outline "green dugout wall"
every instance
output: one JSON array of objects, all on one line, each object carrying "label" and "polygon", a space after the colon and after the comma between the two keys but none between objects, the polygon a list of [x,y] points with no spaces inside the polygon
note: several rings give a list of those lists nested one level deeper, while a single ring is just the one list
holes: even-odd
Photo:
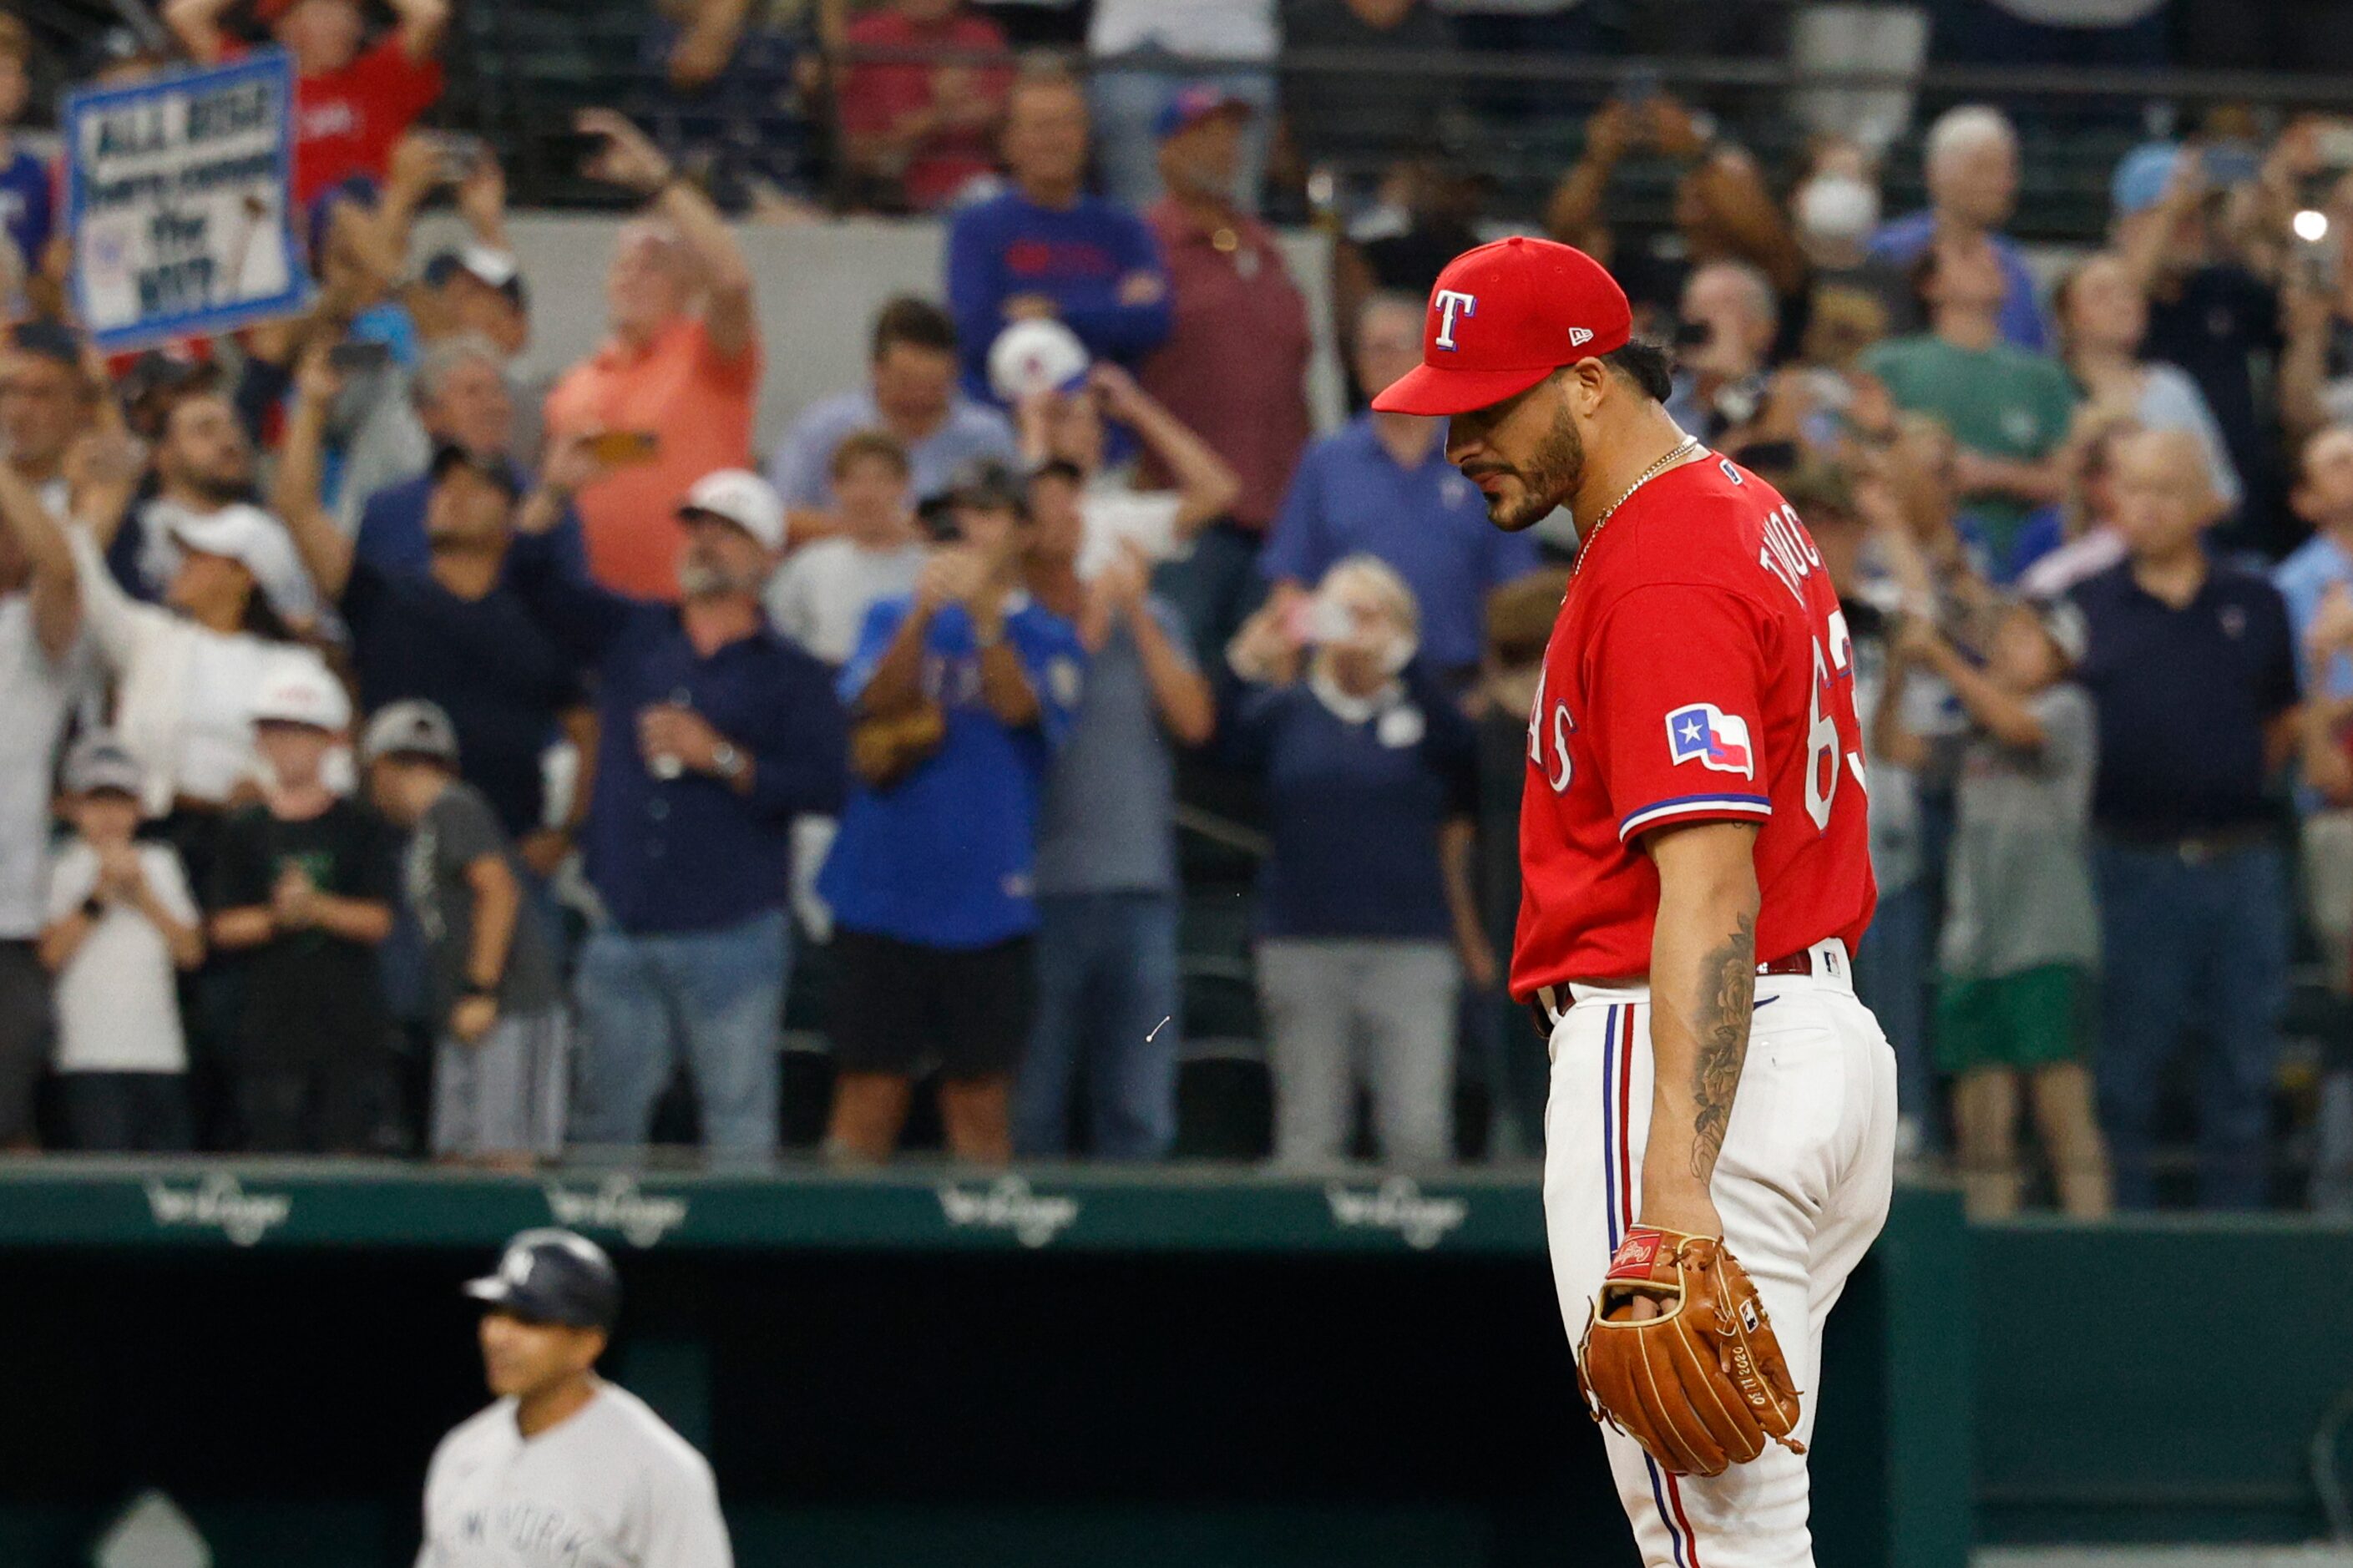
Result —
[{"label": "green dugout wall", "polygon": [[[161,1166],[42,1163],[0,1173],[0,1352],[9,1410],[0,1427],[0,1563],[24,1568],[76,1563],[96,1524],[138,1488],[160,1486],[192,1512],[227,1568],[390,1568],[414,1553],[416,1497],[432,1442],[481,1401],[469,1308],[454,1289],[513,1229],[559,1221],[613,1245],[631,1293],[613,1368],[712,1455],[746,1568],[1370,1568],[1631,1563],[1631,1551],[1574,1384],[1544,1258],[1537,1193],[1525,1180],[1291,1181],[1246,1175],[1035,1171],[1007,1180],[561,1176],[541,1181],[463,1178],[408,1168],[253,1164]],[[1947,1194],[1909,1190],[1833,1322],[1817,1450],[1819,1556],[1825,1568],[1961,1568],[1968,1538],[1970,1391],[1966,1237]]]}]

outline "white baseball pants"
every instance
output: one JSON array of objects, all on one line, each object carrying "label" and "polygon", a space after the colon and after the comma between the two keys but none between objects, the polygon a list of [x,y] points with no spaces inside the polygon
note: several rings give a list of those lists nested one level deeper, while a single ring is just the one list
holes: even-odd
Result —
[{"label": "white baseball pants", "polygon": [[[1747,1055],[1712,1189],[1731,1251],[1754,1279],[1801,1395],[1800,1439],[1810,1436],[1818,1405],[1822,1329],[1850,1275],[1883,1226],[1891,1198],[1896,1107],[1894,1057],[1872,1014],[1855,997],[1845,948],[1834,940],[1816,946],[1812,975],[1759,977]],[[1563,1315],[1572,1342],[1580,1337],[1612,1252],[1641,1212],[1639,1183],[1650,1118],[1652,1072],[1648,989],[1576,986],[1554,1026],[1544,1189],[1549,1250]],[[1602,1426],[1615,1482],[1647,1568],[1812,1568],[1807,1461],[1778,1446],[1714,1479],[1668,1475],[1629,1437]]]}]

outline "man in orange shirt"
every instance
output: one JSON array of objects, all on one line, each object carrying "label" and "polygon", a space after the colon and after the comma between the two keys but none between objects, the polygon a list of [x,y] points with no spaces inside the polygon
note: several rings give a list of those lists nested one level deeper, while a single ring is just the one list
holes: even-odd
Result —
[{"label": "man in orange shirt", "polygon": [[[358,0],[258,0],[253,12],[291,57],[297,73],[295,199],[306,207],[322,193],[355,176],[383,180],[391,147],[443,90],[443,70],[436,56],[450,15],[449,0],[391,0],[396,26],[364,48],[365,17]],[[220,26],[236,0],[167,0],[160,15],[195,61],[211,65],[244,52]]]},{"label": "man in orange shirt", "polygon": [[649,209],[621,231],[605,284],[610,336],[599,349],[565,373],[546,398],[545,428],[549,440],[607,432],[617,444],[635,437],[637,451],[604,454],[612,467],[576,495],[591,576],[612,590],[640,597],[674,599],[684,532],[675,515],[676,498],[708,472],[749,466],[751,431],[761,369],[751,269],[716,206],[680,175],[655,144],[617,111],[592,109],[579,115],[578,130],[605,139],[586,172],[646,196]]}]

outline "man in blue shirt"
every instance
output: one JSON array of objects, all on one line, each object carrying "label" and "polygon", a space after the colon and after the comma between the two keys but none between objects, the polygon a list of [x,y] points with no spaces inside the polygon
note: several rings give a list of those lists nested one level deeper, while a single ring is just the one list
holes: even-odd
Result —
[{"label": "man in blue shirt", "polygon": [[2310,696],[2353,697],[2353,655],[2338,651],[2323,665],[2311,661],[2306,641],[2325,604],[2335,599],[2353,600],[2353,426],[2336,425],[2315,433],[2303,446],[2298,480],[2290,499],[2296,513],[2314,532],[2273,572],[2273,582],[2284,600],[2303,660],[2303,688]]},{"label": "man in blue shirt", "polygon": [[[765,1158],[778,1135],[778,1035],[790,959],[787,915],[793,819],[837,808],[844,780],[845,724],[825,666],[769,629],[759,595],[785,541],[782,505],[763,479],[740,470],[720,470],[696,482],[679,508],[688,531],[677,605],[625,598],[561,570],[547,549],[517,546],[508,579],[542,624],[596,675],[600,736],[585,844],[586,874],[607,917],[582,950],[575,985],[584,1029],[571,1135],[585,1145],[641,1145],[682,1047],[699,1096],[704,1145],[729,1157]],[[517,528],[535,539],[555,526],[565,494],[594,473],[577,440],[559,451],[541,489],[524,503]]]},{"label": "man in blue shirt", "polygon": [[32,41],[25,24],[13,15],[0,16],[0,226],[21,255],[24,278],[37,278],[42,272],[45,250],[53,231],[55,197],[47,163],[32,152],[16,143],[11,129],[25,111],[30,92],[28,68]]},{"label": "man in blue shirt", "polygon": [[1131,369],[1166,338],[1173,324],[1167,280],[1156,241],[1138,216],[1082,188],[1089,144],[1084,89],[1066,71],[1050,67],[1026,69],[1008,93],[1003,146],[1012,189],[956,215],[950,227],[946,253],[947,290],[957,330],[966,390],[974,398],[991,399],[986,360],[997,335],[1013,321],[1049,317],[1061,320],[1096,358],[1108,358]]},{"label": "man in blue shirt", "polygon": [[[422,699],[438,705],[455,727],[463,779],[481,792],[534,872],[548,876],[568,850],[567,836],[546,821],[542,754],[586,712],[576,667],[501,582],[521,487],[502,457],[485,459],[452,442],[438,450],[427,472],[427,547],[419,563],[386,566],[358,552],[320,499],[324,426],[340,386],[319,348],[306,355],[280,448],[271,499],[322,600],[336,606],[345,622],[360,701],[367,712],[403,699]],[[577,554],[576,525],[563,523],[535,547]]]},{"label": "man in blue shirt", "polygon": [[[452,445],[483,464],[507,471],[517,492],[528,489],[528,478],[512,459],[517,413],[505,352],[483,335],[462,332],[437,342],[426,352],[417,369],[383,393],[407,406],[370,415],[361,428],[376,427],[373,458],[346,454],[343,516],[356,518],[353,545],[359,559],[387,574],[421,573],[428,567],[432,552],[427,516],[436,480],[429,459]],[[585,576],[586,559],[576,515],[566,506],[566,526],[554,535],[567,569]],[[404,473],[379,484],[386,467]]]},{"label": "man in blue shirt", "polygon": [[872,325],[870,384],[822,400],[802,412],[770,461],[770,478],[786,502],[796,539],[838,525],[823,516],[834,506],[829,465],[844,438],[865,430],[882,430],[896,439],[909,458],[911,494],[919,502],[944,495],[960,473],[982,461],[1011,462],[1017,452],[1014,429],[1000,409],[965,397],[958,388],[958,343],[955,321],[939,305],[904,295],[884,304]]},{"label": "man in blue shirt", "polygon": [[2297,679],[2286,607],[2263,578],[2209,561],[2200,533],[2222,515],[2199,443],[2188,431],[2161,431],[2135,436],[2116,447],[2115,491],[2127,559],[2075,589],[2090,632],[2088,654],[2076,674],[2099,708],[2099,759],[2093,805],[2105,955],[2100,1047],[2095,1057],[2102,1121],[2111,1146],[2119,1206],[2147,1209],[2157,1200],[2153,1154],[2159,1080],[2193,1020],[2212,1052],[2200,1078],[2198,1194],[2206,1207],[2260,1207],[2268,1178],[2266,1134],[2286,975],[2289,889],[2265,780],[2294,747]]},{"label": "man in blue shirt", "polygon": [[[1483,607],[1489,590],[1535,567],[1542,554],[1532,534],[1503,532],[1487,525],[1484,498],[1444,457],[1444,421],[1409,415],[1367,412],[1306,448],[1258,565],[1278,598],[1303,595],[1336,561],[1359,552],[1380,558],[1402,576],[1420,607],[1422,657],[1448,683],[1458,685],[1476,669],[1484,645]],[[1356,362],[1361,385],[1387,386],[1419,362],[1424,313],[1420,300],[1380,294],[1366,303],[1357,319]]]},{"label": "man in blue shirt", "polygon": [[929,1055],[941,1061],[940,1110],[949,1152],[965,1160],[1000,1164],[1011,1156],[1009,1089],[1035,1012],[1033,846],[1049,764],[1080,697],[1084,655],[1071,625],[1036,604],[1021,588],[1022,560],[1031,535],[1026,500],[1012,478],[998,473],[961,491],[953,510],[959,539],[928,561],[914,593],[877,603],[839,685],[858,725],[851,748],[855,780],[818,890],[834,910],[836,976],[829,1004],[838,1073],[828,1147],[837,1157],[881,1162],[896,1148],[917,1066]]},{"label": "man in blue shirt", "polygon": [[2050,325],[2037,297],[2036,284],[2021,248],[1999,230],[2014,210],[2019,177],[2019,150],[2015,131],[2000,110],[1981,105],[1965,105],[1947,111],[1930,126],[1923,156],[1931,207],[1888,222],[1873,237],[1868,251],[1871,259],[1907,268],[1940,237],[1960,239],[1981,234],[1990,241],[2000,259],[2006,289],[1999,316],[2002,339],[2020,349],[2044,353],[2054,346]]}]

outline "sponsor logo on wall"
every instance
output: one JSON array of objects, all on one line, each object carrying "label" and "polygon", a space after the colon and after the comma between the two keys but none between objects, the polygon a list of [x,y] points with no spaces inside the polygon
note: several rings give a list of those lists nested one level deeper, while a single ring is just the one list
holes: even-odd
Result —
[{"label": "sponsor logo on wall", "polygon": [[247,1193],[234,1174],[223,1173],[206,1175],[192,1186],[151,1178],[143,1186],[153,1224],[162,1228],[207,1228],[219,1230],[233,1246],[252,1247],[271,1230],[284,1225],[290,1215],[294,1198],[286,1193]]},{"label": "sponsor logo on wall", "polygon": [[1463,1198],[1424,1195],[1414,1180],[1397,1176],[1369,1190],[1336,1183],[1326,1184],[1325,1193],[1334,1223],[1343,1229],[1376,1229],[1394,1233],[1414,1250],[1429,1250],[1466,1222],[1469,1204]]},{"label": "sponsor logo on wall", "polygon": [[1023,1177],[1008,1174],[984,1189],[948,1184],[936,1189],[944,1219],[951,1227],[1010,1232],[1024,1247],[1038,1248],[1048,1245],[1078,1219],[1081,1205],[1076,1197],[1035,1193]]},{"label": "sponsor logo on wall", "polygon": [[593,1189],[575,1189],[551,1181],[543,1185],[554,1223],[573,1229],[596,1229],[617,1232],[634,1247],[649,1248],[686,1222],[690,1206],[687,1198],[642,1192],[632,1177],[623,1174],[607,1177]]}]

